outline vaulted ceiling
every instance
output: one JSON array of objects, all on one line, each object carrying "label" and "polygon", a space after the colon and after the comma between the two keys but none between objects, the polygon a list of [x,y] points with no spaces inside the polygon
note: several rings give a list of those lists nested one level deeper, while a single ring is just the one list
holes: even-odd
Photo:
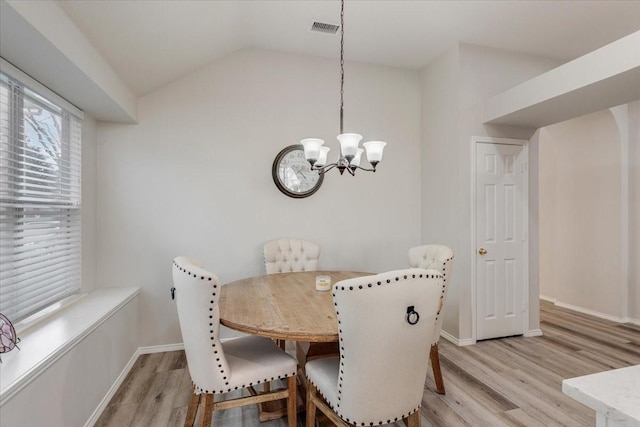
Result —
[{"label": "vaulted ceiling", "polygon": [[[339,34],[331,35],[309,31],[313,21],[340,24],[340,2],[333,0],[303,1],[281,1],[237,0],[233,1],[149,0],[61,0],[60,4],[79,29],[135,94],[141,95],[152,91],[234,51],[248,47],[260,48],[332,58],[339,58]],[[406,1],[402,0],[374,1],[347,0],[345,7],[345,54],[347,60],[419,69],[459,42],[510,50],[567,61],[576,58],[640,29],[640,1]]]}]

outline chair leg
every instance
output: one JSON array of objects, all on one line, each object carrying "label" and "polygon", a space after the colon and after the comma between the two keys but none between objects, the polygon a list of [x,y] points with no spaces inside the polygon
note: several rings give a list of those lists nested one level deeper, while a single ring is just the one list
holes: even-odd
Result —
[{"label": "chair leg", "polygon": [[296,392],[297,388],[297,376],[291,376],[287,378],[288,397],[287,400],[287,409],[288,427],[297,427],[297,396]]},{"label": "chair leg", "polygon": [[213,403],[214,395],[208,393],[204,395],[204,402],[201,406],[200,427],[211,427],[212,420],[213,414]]},{"label": "chair leg", "polygon": [[195,394],[195,384],[192,388],[192,394],[188,408],[184,426],[187,427],[193,427],[195,421],[197,410],[200,402],[201,394]]},{"label": "chair leg", "polygon": [[314,400],[315,395],[317,391],[316,387],[309,381],[307,381],[306,416],[306,427],[315,427],[316,411],[316,406]]},{"label": "chair leg", "polygon": [[440,366],[438,348],[438,344],[436,343],[431,346],[430,357],[436,388],[437,393],[444,395],[445,393],[445,389]]},{"label": "chair leg", "polygon": [[418,410],[409,416],[409,417],[405,418],[405,424],[409,427],[420,427],[421,425],[421,419],[420,410]]}]

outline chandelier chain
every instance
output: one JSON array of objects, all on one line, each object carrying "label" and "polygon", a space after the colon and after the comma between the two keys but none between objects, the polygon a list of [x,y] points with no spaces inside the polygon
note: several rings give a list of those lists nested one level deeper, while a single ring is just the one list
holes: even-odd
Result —
[{"label": "chandelier chain", "polygon": [[341,30],[340,53],[340,74],[341,78],[340,101],[340,134],[343,134],[343,120],[344,112],[343,114],[344,104],[344,42],[344,0],[341,0]]}]

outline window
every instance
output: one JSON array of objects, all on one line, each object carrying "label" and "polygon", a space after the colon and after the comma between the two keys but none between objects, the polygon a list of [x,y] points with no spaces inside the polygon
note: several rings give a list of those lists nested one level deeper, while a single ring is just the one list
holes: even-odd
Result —
[{"label": "window", "polygon": [[[81,202],[80,172],[81,168],[81,115],[62,106],[55,95],[49,96],[36,84],[26,84],[21,82],[2,72],[0,76],[0,312],[17,322],[79,290],[81,277],[80,216]],[[37,88],[40,95],[29,88]]]}]

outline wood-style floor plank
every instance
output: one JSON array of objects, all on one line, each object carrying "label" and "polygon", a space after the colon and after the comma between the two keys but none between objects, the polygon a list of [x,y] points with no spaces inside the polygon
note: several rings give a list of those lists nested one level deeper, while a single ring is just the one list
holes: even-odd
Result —
[{"label": "wood-style floor plank", "polygon": [[158,371],[155,378],[150,387],[146,396],[142,401],[132,423],[133,426],[141,427],[148,426],[155,426],[164,424],[171,414],[174,408],[173,403],[179,390],[183,372],[182,370],[173,370],[169,371]]},{"label": "wood-style floor plank", "polygon": [[[472,346],[458,347],[444,340],[439,341],[440,359],[447,395],[435,394],[435,385],[430,372],[426,380],[421,409],[421,422],[423,427],[493,426],[595,426],[595,412],[561,393],[562,379],[640,364],[640,326],[611,322],[557,307],[542,300],[540,311],[543,336],[530,338],[516,337],[483,341]],[[191,383],[184,351],[141,355],[95,425],[101,427],[125,427],[129,426],[174,427],[183,425],[191,391]],[[217,412],[213,418],[213,426],[245,426],[286,427],[286,419],[259,423],[257,405]],[[304,426],[304,413],[298,416],[298,426]],[[396,422],[393,427],[405,426],[402,422]]]},{"label": "wood-style floor plank", "polygon": [[505,424],[510,426],[527,427],[546,427],[545,424],[529,415],[529,414],[520,408],[506,411],[498,415],[504,420]]}]

